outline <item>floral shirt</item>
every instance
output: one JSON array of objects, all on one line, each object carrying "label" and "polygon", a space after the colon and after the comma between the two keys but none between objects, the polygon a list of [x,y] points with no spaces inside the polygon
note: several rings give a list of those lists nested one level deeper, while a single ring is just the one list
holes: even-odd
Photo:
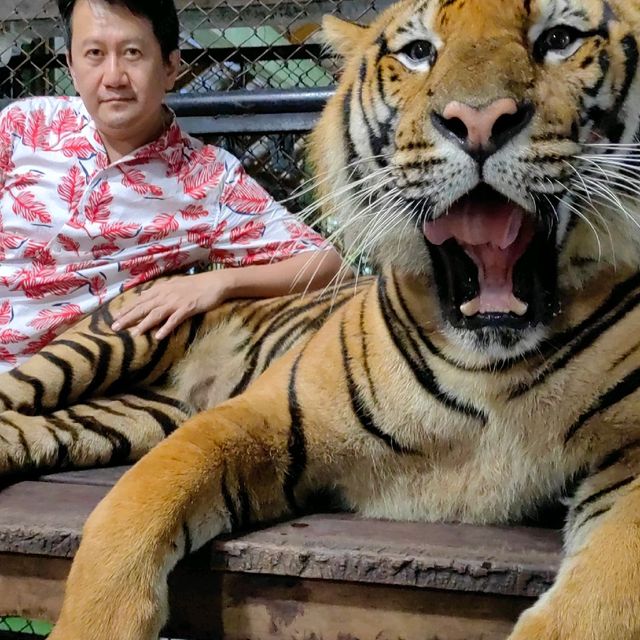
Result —
[{"label": "floral shirt", "polygon": [[13,103],[0,113],[0,371],[8,369],[43,347],[70,324],[127,288],[167,273],[206,263],[239,266],[264,263],[298,253],[328,247],[322,238],[280,206],[246,173],[237,159],[223,150],[200,142],[183,132],[174,116],[163,136],[110,165],[102,140],[80,98],[33,98]]}]

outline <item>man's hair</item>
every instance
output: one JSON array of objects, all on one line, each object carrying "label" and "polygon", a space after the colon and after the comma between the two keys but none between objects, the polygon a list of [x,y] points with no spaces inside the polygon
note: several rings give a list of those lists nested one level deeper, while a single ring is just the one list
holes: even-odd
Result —
[{"label": "man's hair", "polygon": [[[99,0],[110,5],[118,5],[126,7],[133,14],[148,19],[152,26],[153,32],[161,48],[163,58],[167,63],[171,52],[179,48],[179,34],[180,28],[176,9],[173,0]],[[72,13],[78,0],[57,0],[59,11],[64,24],[67,48],[71,50],[72,27],[71,23]]]}]

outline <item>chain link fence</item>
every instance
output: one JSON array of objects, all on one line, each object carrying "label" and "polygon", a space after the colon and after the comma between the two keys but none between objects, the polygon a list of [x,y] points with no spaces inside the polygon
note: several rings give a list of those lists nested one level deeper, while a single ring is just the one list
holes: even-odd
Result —
[{"label": "chain link fence", "polygon": [[[289,90],[330,87],[336,82],[337,63],[322,45],[318,30],[323,14],[333,14],[351,20],[366,23],[392,0],[175,0],[181,23],[181,51],[183,64],[175,89],[178,94],[199,95],[225,91]],[[0,0],[0,101],[38,95],[74,95],[74,88],[66,68],[63,29],[54,0]],[[309,177],[305,156],[305,126],[298,126],[295,131],[235,132],[203,135],[205,141],[225,147],[241,159],[246,168],[278,199],[285,199]],[[0,616],[0,639],[41,637],[48,634],[49,624]],[[309,195],[285,202],[290,209],[298,210],[309,203]]]}]

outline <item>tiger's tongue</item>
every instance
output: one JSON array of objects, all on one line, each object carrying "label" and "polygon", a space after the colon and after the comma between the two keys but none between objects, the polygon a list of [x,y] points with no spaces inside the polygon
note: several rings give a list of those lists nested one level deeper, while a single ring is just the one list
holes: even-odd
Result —
[{"label": "tiger's tongue", "polygon": [[479,293],[477,297],[462,304],[460,310],[465,316],[472,316],[478,313],[513,313],[524,316],[528,305],[514,296],[512,274],[515,263],[522,255],[533,236],[532,226],[524,221],[525,214],[522,208],[511,202],[475,202],[467,199],[453,205],[447,214],[432,222],[426,222],[423,229],[426,239],[433,244],[439,245],[452,238],[456,240],[478,267]]}]

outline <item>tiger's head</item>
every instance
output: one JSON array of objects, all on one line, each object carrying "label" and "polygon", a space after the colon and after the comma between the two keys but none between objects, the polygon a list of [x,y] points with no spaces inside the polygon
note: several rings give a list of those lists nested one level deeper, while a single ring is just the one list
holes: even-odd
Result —
[{"label": "tiger's head", "polygon": [[615,268],[640,268],[640,146],[636,146],[640,106],[640,0],[404,0],[390,7],[367,28],[327,16],[323,25],[326,39],[344,61],[339,85],[313,134],[312,149],[320,189],[345,232],[347,250],[366,255],[375,263],[430,279],[437,293],[443,330],[449,341],[494,360],[515,357],[533,350],[547,336],[568,289],[578,290],[593,278]]}]

